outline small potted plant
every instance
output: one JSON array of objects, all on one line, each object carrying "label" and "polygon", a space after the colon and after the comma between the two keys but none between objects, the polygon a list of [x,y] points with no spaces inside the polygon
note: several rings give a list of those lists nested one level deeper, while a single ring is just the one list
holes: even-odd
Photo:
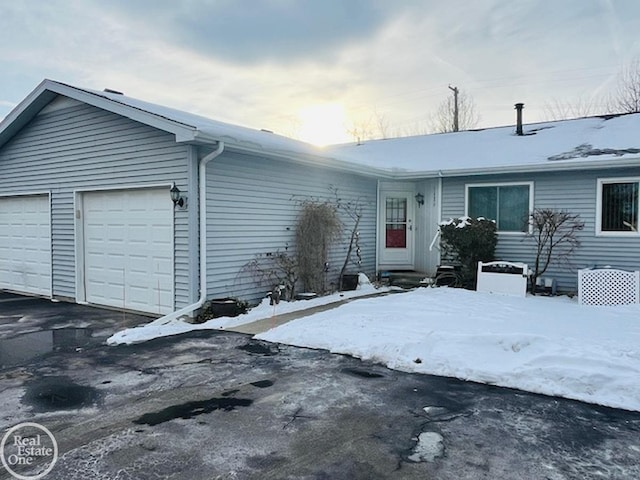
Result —
[{"label": "small potted plant", "polygon": [[359,280],[359,274],[344,273],[341,278],[340,291],[347,291],[356,290],[358,286]]}]

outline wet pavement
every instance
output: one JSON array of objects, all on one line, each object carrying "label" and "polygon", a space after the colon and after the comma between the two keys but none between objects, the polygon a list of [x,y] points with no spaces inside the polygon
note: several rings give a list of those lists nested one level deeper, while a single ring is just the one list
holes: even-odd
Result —
[{"label": "wet pavement", "polygon": [[[239,333],[202,331],[130,346],[107,347],[101,343],[121,324],[149,320],[87,307],[46,303],[64,315],[34,313],[16,307],[20,301],[0,303],[0,426],[3,431],[23,421],[38,422],[51,430],[59,445],[59,459],[45,479],[387,479],[640,479],[640,414],[447,378],[399,372],[346,356],[258,341]],[[8,325],[8,315],[26,319],[24,336],[16,324]],[[11,478],[6,471],[0,471],[0,478]]]},{"label": "wet pavement", "polygon": [[51,352],[65,350],[65,349],[79,351],[92,343],[99,343],[98,339],[92,336],[92,329],[86,328],[61,328],[59,329],[51,329],[21,334],[8,338],[0,338],[0,368],[23,364],[33,358],[45,355]]},{"label": "wet pavement", "polygon": [[26,333],[65,328],[77,329],[82,328],[92,329],[92,336],[100,337],[107,336],[114,331],[149,322],[154,318],[125,311],[111,310],[63,302],[55,302],[41,298],[17,295],[12,293],[0,291],[0,339],[21,335]]}]

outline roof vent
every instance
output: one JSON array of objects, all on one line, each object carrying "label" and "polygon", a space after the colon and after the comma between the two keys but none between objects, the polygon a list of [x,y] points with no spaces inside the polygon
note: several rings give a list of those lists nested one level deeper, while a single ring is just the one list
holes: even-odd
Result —
[{"label": "roof vent", "polygon": [[523,134],[522,113],[522,111],[524,107],[524,103],[515,103],[515,108],[517,112],[516,133],[516,135],[522,136]]},{"label": "roof vent", "polygon": [[124,95],[124,93],[119,91],[107,88],[106,87],[103,91],[106,93],[108,93],[120,95]]}]

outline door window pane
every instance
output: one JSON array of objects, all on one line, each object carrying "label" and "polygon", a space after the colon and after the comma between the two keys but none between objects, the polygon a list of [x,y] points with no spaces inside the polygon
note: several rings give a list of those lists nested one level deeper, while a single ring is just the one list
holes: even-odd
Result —
[{"label": "door window pane", "polygon": [[406,222],[407,208],[407,198],[386,198],[386,223],[402,222]]},{"label": "door window pane", "polygon": [[407,244],[406,228],[406,224],[386,224],[386,240],[385,244],[386,248],[406,248]]},{"label": "door window pane", "polygon": [[385,248],[407,248],[407,200],[405,196],[404,198],[386,198],[385,211],[386,218],[385,223]]}]

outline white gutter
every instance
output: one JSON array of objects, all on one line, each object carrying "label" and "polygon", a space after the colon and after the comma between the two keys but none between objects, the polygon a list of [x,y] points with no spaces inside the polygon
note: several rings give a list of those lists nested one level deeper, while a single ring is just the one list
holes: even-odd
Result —
[{"label": "white gutter", "polygon": [[441,170],[409,172],[403,173],[399,172],[392,174],[394,179],[399,180],[406,180],[441,177],[450,177],[471,176],[526,173],[536,173],[556,171],[597,170],[613,168],[619,168],[638,167],[640,164],[640,159],[638,156],[619,160],[603,160],[571,161],[571,163],[563,163],[569,161],[548,161],[548,163],[539,163],[527,165],[510,165],[495,167],[479,168],[470,168],[451,170]]},{"label": "white gutter", "polygon": [[202,158],[199,162],[198,168],[199,194],[199,247],[200,263],[199,267],[200,271],[200,297],[197,302],[159,318],[151,323],[154,325],[162,325],[186,315],[190,314],[203,306],[206,300],[207,292],[207,281],[206,274],[207,266],[206,199],[206,168],[208,163],[223,153],[224,149],[224,143],[219,141],[216,149]]},{"label": "white gutter", "polygon": [[298,164],[309,165],[320,168],[325,167],[340,171],[378,178],[393,178],[393,173],[387,170],[382,169],[344,160],[327,155],[323,155],[322,151],[313,152],[300,150],[284,150],[274,147],[265,146],[252,142],[245,142],[228,136],[222,137],[216,137],[199,132],[195,136],[196,141],[201,141],[205,143],[209,143],[213,141],[218,141],[218,138],[225,138],[226,151],[236,151],[266,157],[280,159],[293,162]]}]

